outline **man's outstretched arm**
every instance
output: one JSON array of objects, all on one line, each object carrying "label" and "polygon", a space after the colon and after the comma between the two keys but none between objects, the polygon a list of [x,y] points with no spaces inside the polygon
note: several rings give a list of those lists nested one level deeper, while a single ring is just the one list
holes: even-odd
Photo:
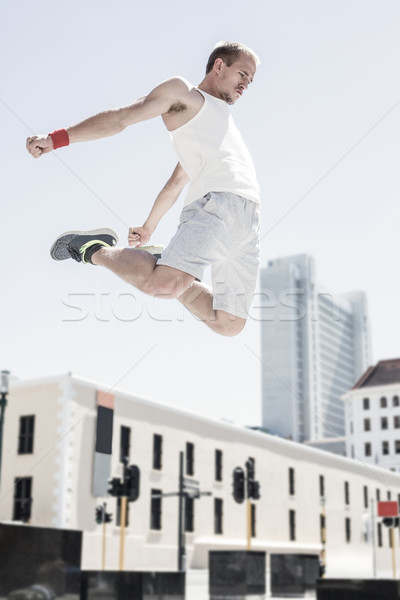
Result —
[{"label": "man's outstretched arm", "polygon": [[[146,96],[140,98],[130,105],[123,107],[102,112],[66,129],[69,143],[90,141],[114,135],[122,131],[130,125],[162,115],[168,112],[173,104],[180,100],[188,91],[188,87],[183,79],[176,77],[160,84]],[[35,158],[54,150],[53,137],[49,135],[32,136],[27,139],[26,146],[29,153]]]},{"label": "man's outstretched arm", "polygon": [[178,162],[171,176],[157,197],[155,201],[148,217],[142,227],[131,227],[129,231],[128,242],[130,246],[145,245],[150,239],[150,238],[164,214],[172,207],[180,195],[184,187],[189,181],[189,177]]}]

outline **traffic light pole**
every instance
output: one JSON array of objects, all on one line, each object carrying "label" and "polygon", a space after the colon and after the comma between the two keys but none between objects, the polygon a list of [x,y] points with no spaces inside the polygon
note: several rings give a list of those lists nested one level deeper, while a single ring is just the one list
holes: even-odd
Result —
[{"label": "traffic light pole", "polygon": [[121,510],[120,511],[120,549],[119,568],[120,572],[124,570],[124,562],[125,540],[125,526],[126,522],[127,502],[127,496],[123,496],[119,498],[121,503],[120,506]]},{"label": "traffic light pole", "polygon": [[251,500],[247,498],[247,520],[246,518],[247,524],[247,550],[251,552],[251,504]]},{"label": "traffic light pole", "polygon": [[102,533],[102,568],[103,572],[105,570],[106,550],[106,503],[103,503],[103,512]]},{"label": "traffic light pole", "polygon": [[396,579],[396,560],[395,551],[394,532],[394,527],[393,525],[390,529],[390,539],[392,550],[392,562],[393,574],[393,578]]}]

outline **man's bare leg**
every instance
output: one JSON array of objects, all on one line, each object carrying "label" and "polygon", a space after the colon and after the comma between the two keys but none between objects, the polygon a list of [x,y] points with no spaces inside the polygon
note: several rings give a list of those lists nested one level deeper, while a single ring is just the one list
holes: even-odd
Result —
[{"label": "man's bare leg", "polygon": [[156,260],[150,253],[139,249],[103,248],[92,255],[92,262],[97,265],[105,267],[127,282],[146,294],[161,298],[176,298],[194,315],[214,331],[226,336],[233,336],[239,334],[247,321],[223,311],[213,309],[213,299],[212,290],[204,284],[194,281],[194,277],[176,269],[165,266],[156,266]]},{"label": "man's bare leg", "polygon": [[241,332],[246,323],[246,319],[241,318],[222,310],[217,310],[213,309],[213,296],[212,289],[204,284],[196,281],[181,295],[177,298],[192,314],[202,321],[215,332],[225,336],[234,336]]}]

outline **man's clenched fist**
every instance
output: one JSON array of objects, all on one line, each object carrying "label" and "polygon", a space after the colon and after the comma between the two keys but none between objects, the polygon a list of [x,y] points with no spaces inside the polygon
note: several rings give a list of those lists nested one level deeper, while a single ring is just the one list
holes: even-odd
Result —
[{"label": "man's clenched fist", "polygon": [[40,135],[36,136],[28,137],[26,143],[26,147],[29,153],[35,158],[39,158],[43,154],[50,152],[54,149],[53,145],[53,141],[50,135]]}]

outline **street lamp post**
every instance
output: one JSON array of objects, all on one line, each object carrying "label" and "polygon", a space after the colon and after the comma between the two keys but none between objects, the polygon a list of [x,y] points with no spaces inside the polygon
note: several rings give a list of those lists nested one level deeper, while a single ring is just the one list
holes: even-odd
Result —
[{"label": "street lamp post", "polygon": [[1,474],[2,454],[3,432],[4,421],[5,409],[7,405],[7,397],[9,390],[9,380],[10,372],[6,370],[2,370],[0,374],[0,483],[1,481]]}]

